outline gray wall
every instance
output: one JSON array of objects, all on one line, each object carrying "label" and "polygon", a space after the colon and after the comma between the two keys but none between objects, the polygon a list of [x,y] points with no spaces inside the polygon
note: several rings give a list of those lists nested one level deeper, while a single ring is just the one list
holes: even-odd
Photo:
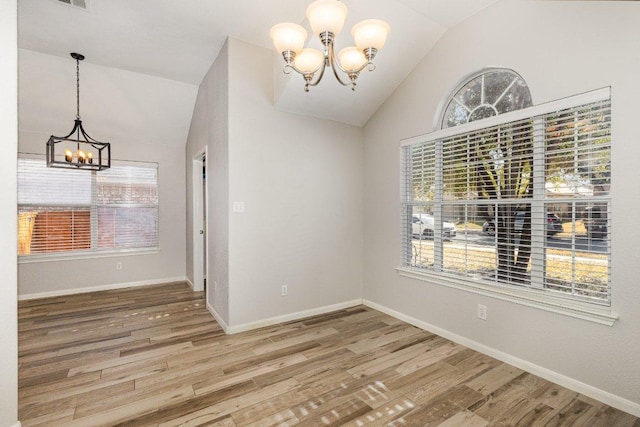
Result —
[{"label": "gray wall", "polygon": [[[609,393],[628,410],[640,411],[640,302],[637,277],[639,230],[635,213],[640,202],[637,168],[640,151],[637,135],[637,104],[640,91],[640,57],[638,53],[640,9],[635,2],[520,2],[502,1],[449,31],[365,126],[364,161],[364,297],[368,300],[490,350],[524,361],[558,378],[568,378],[573,386],[583,384],[605,399]],[[610,327],[445,287],[441,285],[398,276],[395,269],[400,264],[400,225],[399,143],[401,139],[430,132],[440,104],[464,77],[487,66],[503,66],[519,72],[529,84],[535,105],[610,85],[612,89],[613,152],[612,311],[620,315],[619,322]],[[488,306],[487,322],[475,318],[477,303]]]},{"label": "gray wall", "polygon": [[207,147],[207,197],[208,201],[207,218],[208,245],[207,252],[208,263],[207,280],[207,303],[214,311],[218,320],[226,326],[229,322],[228,297],[229,280],[228,255],[229,176],[228,142],[228,41],[223,47],[200,85],[193,113],[186,149],[187,204],[186,208],[187,232],[187,272],[189,279],[193,282],[193,203],[192,162],[194,155]]},{"label": "gray wall", "polygon": [[15,154],[17,150],[17,34],[17,0],[0,1],[0,95],[0,139],[4,155],[0,157],[0,178],[2,193],[0,200],[0,221],[3,225],[0,235],[0,271],[2,271],[2,286],[0,286],[0,323],[2,327],[0,355],[0,382],[3,393],[0,399],[0,427],[17,426],[17,371],[18,367],[17,358],[18,349],[17,340],[17,260],[16,229],[17,220],[16,205],[16,167]]},{"label": "gray wall", "polygon": [[[231,332],[269,323],[284,316],[360,300],[362,288],[362,130],[356,127],[310,117],[279,112],[273,108],[273,51],[230,38],[201,84],[187,147],[187,177],[191,177],[190,158],[201,148],[208,128],[209,250],[209,268],[208,293],[209,303]],[[233,213],[231,206],[234,201],[245,202],[245,214]],[[289,296],[281,297],[281,285],[288,285]],[[191,211],[187,215],[187,234],[191,233]],[[187,266],[193,263],[190,250],[187,256]]]},{"label": "gray wall", "polygon": [[[361,299],[362,288],[362,129],[357,127],[311,117],[280,112],[273,108],[274,51],[231,39],[229,61],[229,117],[230,201],[245,201],[246,214],[231,214],[229,223],[230,309],[230,325],[237,326],[283,315]],[[288,285],[288,297],[280,296],[282,285]],[[327,75],[327,85],[336,83]]]}]

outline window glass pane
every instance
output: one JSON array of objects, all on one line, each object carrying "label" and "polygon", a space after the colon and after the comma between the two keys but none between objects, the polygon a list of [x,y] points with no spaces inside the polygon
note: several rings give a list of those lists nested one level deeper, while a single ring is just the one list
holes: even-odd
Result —
[{"label": "window glass pane", "polygon": [[481,104],[482,98],[482,81],[481,77],[477,77],[468,83],[461,89],[458,92],[454,98],[459,101],[459,103],[467,107],[468,109],[473,110]]},{"label": "window glass pane", "polygon": [[87,250],[91,248],[91,236],[90,209],[48,208],[31,208],[21,207],[18,211],[18,254],[22,255],[81,250]]},{"label": "window glass pane", "polygon": [[157,168],[145,167],[130,167],[132,166],[120,167],[115,166],[110,169],[100,173],[97,178],[97,203],[102,204],[156,204],[158,200],[157,187]]},{"label": "window glass pane", "polygon": [[407,219],[405,223],[406,234],[410,242],[406,262],[415,267],[419,267],[423,268],[433,266],[434,256],[434,219],[432,213],[432,206],[429,205],[425,206],[410,206],[406,214]]},{"label": "window glass pane", "polygon": [[495,108],[491,106],[483,105],[473,110],[469,116],[468,121],[471,122],[488,118],[494,116],[498,114]]},{"label": "window glass pane", "polygon": [[502,114],[507,112],[519,110],[528,107],[532,105],[531,96],[528,88],[522,79],[518,79],[514,85],[502,96],[495,106],[499,113]]},{"label": "window glass pane", "polygon": [[553,197],[570,197],[589,198],[608,195],[610,187],[610,153],[609,110],[608,104],[598,103],[576,109],[565,110],[548,116],[546,120],[546,189],[548,194]]},{"label": "window glass pane", "polygon": [[518,77],[511,73],[502,71],[497,71],[484,74],[485,103],[493,105],[498,101],[505,91]]},{"label": "window glass pane", "polygon": [[157,246],[158,214],[157,208],[151,207],[110,207],[102,206],[97,209],[98,217],[98,246],[100,249],[111,248],[138,248],[153,247]]},{"label": "window glass pane", "polygon": [[435,144],[418,145],[411,148],[409,169],[410,171],[410,185],[411,191],[410,200],[415,201],[433,201],[435,193]]},{"label": "window glass pane", "polygon": [[113,167],[99,176],[97,181],[98,223],[98,236],[97,243],[99,249],[112,248],[143,248],[156,247],[158,243],[158,214],[157,169],[155,165],[142,166],[141,165]]},{"label": "window glass pane", "polygon": [[443,180],[445,200],[458,199],[518,199],[531,197],[532,155],[532,126],[529,120],[506,124],[456,136],[443,141]]},{"label": "window glass pane", "polygon": [[589,202],[569,202],[562,204],[547,204],[548,209],[561,209],[559,219],[562,225],[562,232],[553,232],[552,224],[555,220],[549,215],[547,238],[545,247],[546,259],[546,267],[545,286],[550,290],[585,299],[608,299],[609,285],[609,225],[607,221],[608,203],[593,204]]},{"label": "window glass pane", "polygon": [[470,204],[444,204],[443,209],[443,229],[454,230],[453,235],[445,232],[445,238],[443,244],[443,271],[474,278],[490,278],[494,276],[496,266],[495,247],[495,240],[492,235],[483,232],[484,219],[486,215],[486,207]]},{"label": "window glass pane", "polygon": [[453,127],[462,124],[467,123],[469,118],[470,110],[469,110],[455,101],[451,101],[448,106],[445,113],[444,118],[443,128]]}]

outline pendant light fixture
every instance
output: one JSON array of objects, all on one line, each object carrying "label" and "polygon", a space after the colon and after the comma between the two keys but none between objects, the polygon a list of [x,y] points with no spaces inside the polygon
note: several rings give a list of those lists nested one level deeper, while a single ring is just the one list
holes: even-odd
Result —
[{"label": "pendant light fixture", "polygon": [[110,143],[104,142],[100,142],[90,137],[83,128],[80,111],[79,61],[84,60],[84,55],[77,53],[70,53],[71,57],[76,60],[76,86],[77,90],[76,103],[76,117],[74,126],[70,133],[62,137],[51,135],[47,143],[46,149],[47,167],[93,170],[98,171],[110,168],[111,164],[111,160]]},{"label": "pendant light fixture", "polygon": [[310,86],[315,86],[321,81],[326,68],[331,68],[338,82],[344,86],[350,85],[353,91],[356,86],[356,81],[361,71],[368,67],[371,72],[375,69],[373,60],[377,53],[385,44],[390,28],[386,22],[378,19],[370,19],[358,22],[351,31],[356,47],[347,47],[341,50],[336,57],[334,50],[334,39],[341,31],[347,16],[347,8],[345,4],[337,0],[316,0],[307,7],[306,15],[312,30],[320,39],[324,47],[323,52],[310,48],[304,48],[307,32],[302,26],[292,23],[280,23],[271,28],[270,35],[278,52],[282,54],[285,62],[284,71],[287,75],[293,70],[301,74],[305,80],[304,90],[308,92]]}]

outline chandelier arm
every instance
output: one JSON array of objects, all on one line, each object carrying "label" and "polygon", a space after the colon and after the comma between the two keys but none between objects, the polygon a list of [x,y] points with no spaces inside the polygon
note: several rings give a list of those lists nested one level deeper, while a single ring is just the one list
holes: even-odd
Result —
[{"label": "chandelier arm", "polygon": [[71,136],[77,131],[80,126],[81,121],[78,119],[76,119],[74,125],[73,129],[66,135],[64,136],[52,136],[57,139],[67,139]]},{"label": "chandelier arm", "polygon": [[99,143],[101,142],[93,138],[89,135],[87,134],[82,125],[82,123],[80,123],[79,129],[82,134],[85,138],[86,141],[90,143],[93,142]]},{"label": "chandelier arm", "polygon": [[[349,72],[343,69],[340,64],[338,60],[336,60],[334,55],[334,61],[338,68],[344,73],[348,75],[355,74],[357,75],[366,68],[369,67],[368,71],[373,71],[377,68],[373,61],[373,57],[377,51],[376,49],[370,48],[364,51],[373,51],[373,55],[370,53],[368,53],[368,60],[359,68],[353,72]],[[349,85],[343,83],[344,86]],[[335,76],[340,80],[337,75]]]},{"label": "chandelier arm", "polygon": [[368,61],[359,68],[353,72],[357,74],[358,74],[366,68],[369,67],[368,71],[374,71],[376,67],[374,63],[372,61]]},{"label": "chandelier arm", "polygon": [[56,139],[69,139],[74,133],[78,132],[78,140],[80,135],[80,134],[85,137],[86,142],[93,143],[98,143],[102,144],[103,143],[91,137],[84,129],[82,125],[82,121],[80,119],[76,119],[74,123],[74,127],[67,135],[63,136],[59,136],[51,135]]},{"label": "chandelier arm", "polygon": [[[283,72],[286,74],[290,74],[290,71],[286,71],[289,69],[294,71],[302,75],[306,74],[291,63],[292,64],[285,64],[283,68]],[[312,72],[310,74],[314,75],[317,71],[324,67],[324,62],[322,65]]]},{"label": "chandelier arm", "polygon": [[335,77],[341,85],[346,86],[353,85],[352,81],[347,82],[343,82],[337,71],[337,68],[341,70],[343,73],[348,74],[345,70],[343,70],[339,63],[334,56],[334,50],[332,42],[329,46],[328,56],[329,54],[329,62],[333,71]]},{"label": "chandelier arm", "polygon": [[315,82],[311,82],[311,78],[305,86],[305,88],[318,86],[317,85],[319,84],[323,77],[327,66],[326,59],[323,61],[322,65],[312,73],[311,74],[312,78],[314,77],[319,70],[320,72],[316,77]]}]

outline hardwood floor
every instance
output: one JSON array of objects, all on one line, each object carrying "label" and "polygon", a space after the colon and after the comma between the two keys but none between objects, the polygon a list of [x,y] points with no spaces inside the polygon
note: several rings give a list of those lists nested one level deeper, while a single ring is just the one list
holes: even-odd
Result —
[{"label": "hardwood floor", "polygon": [[203,293],[193,293],[185,283],[173,284],[19,302],[19,418],[24,426],[237,426],[311,426],[334,425],[363,426],[476,426],[537,425],[640,426],[637,418],[366,307],[358,307],[227,337],[206,310]]}]

